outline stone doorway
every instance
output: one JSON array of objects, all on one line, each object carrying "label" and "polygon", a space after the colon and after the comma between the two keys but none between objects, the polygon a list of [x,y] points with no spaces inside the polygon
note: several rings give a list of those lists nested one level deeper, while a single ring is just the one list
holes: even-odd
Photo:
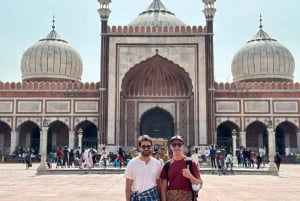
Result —
[{"label": "stone doorway", "polygon": [[174,129],[174,121],[172,115],[168,112],[158,107],[151,109],[144,113],[145,114],[141,117],[140,128],[140,135],[146,134],[153,138],[158,139],[163,139],[168,140],[172,135],[173,137]]}]

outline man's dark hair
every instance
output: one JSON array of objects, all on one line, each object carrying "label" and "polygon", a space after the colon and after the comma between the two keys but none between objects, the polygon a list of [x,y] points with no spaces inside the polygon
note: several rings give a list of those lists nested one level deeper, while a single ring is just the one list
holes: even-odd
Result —
[{"label": "man's dark hair", "polygon": [[141,135],[138,139],[138,146],[141,146],[142,141],[149,141],[152,147],[152,138],[151,140],[150,136],[146,135]]}]

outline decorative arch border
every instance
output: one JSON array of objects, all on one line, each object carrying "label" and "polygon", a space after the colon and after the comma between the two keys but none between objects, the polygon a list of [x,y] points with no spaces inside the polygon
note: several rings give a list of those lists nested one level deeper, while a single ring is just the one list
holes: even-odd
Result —
[{"label": "decorative arch border", "polygon": [[232,125],[233,125],[233,129],[237,129],[236,128],[238,129],[237,132],[241,131],[241,130],[239,126],[236,122],[229,120],[225,120],[227,121],[224,121],[218,125],[218,127],[222,125],[223,124],[228,124],[228,123]]},{"label": "decorative arch border", "polygon": [[168,59],[157,54],[153,56],[146,59],[135,65],[127,71],[122,80],[121,89],[123,95],[134,96],[134,94],[124,94],[129,90],[126,90],[128,86],[130,81],[132,80],[131,77],[136,77],[135,74],[138,73],[138,70],[153,59],[158,58],[171,65],[178,71],[180,72],[182,80],[181,87],[179,88],[184,88],[184,85],[186,85],[187,89],[185,96],[191,96],[193,92],[193,86],[192,81],[188,73],[188,72],[185,71],[185,69],[172,61]]},{"label": "decorative arch border", "polygon": [[43,118],[39,117],[17,117],[16,120],[17,124],[16,122],[16,130],[19,131],[21,127],[21,126],[28,122],[31,122],[36,125],[41,129],[42,127],[42,121],[41,119]]},{"label": "decorative arch border", "polygon": [[0,118],[0,125],[3,124],[1,125],[7,126],[10,130],[11,132],[12,128],[12,122],[11,118]]},{"label": "decorative arch border", "polygon": [[94,125],[95,125],[95,126],[99,132],[99,130],[98,117],[75,117],[74,120],[74,131],[75,129],[77,130],[79,125],[87,121],[88,122]]},{"label": "decorative arch border", "polygon": [[[147,103],[147,105],[145,104],[144,106],[144,110],[142,111],[139,110],[138,117],[138,121],[139,123],[144,114],[153,109],[158,108],[163,110],[170,114],[174,120],[175,121],[176,121],[175,116],[176,118],[175,103]],[[175,107],[173,107],[174,109],[171,108],[172,104]]]},{"label": "decorative arch border", "polygon": [[216,131],[218,127],[222,124],[228,121],[232,122],[233,124],[237,125],[237,126],[241,131],[242,126],[241,121],[241,117],[217,117],[216,120]]},{"label": "decorative arch border", "polygon": [[294,125],[298,130],[299,132],[299,126],[300,128],[299,123],[299,118],[295,117],[291,118],[280,118],[276,117],[275,119],[274,117],[274,126],[275,128],[279,125],[284,122],[288,122]]}]

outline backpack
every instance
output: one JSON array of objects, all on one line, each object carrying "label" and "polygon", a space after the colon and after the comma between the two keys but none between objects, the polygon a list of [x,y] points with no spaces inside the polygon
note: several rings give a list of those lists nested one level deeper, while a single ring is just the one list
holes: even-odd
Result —
[{"label": "backpack", "polygon": [[[193,166],[192,161],[191,159],[187,159],[186,161],[186,165],[189,165],[189,169],[192,174],[193,174]],[[167,176],[167,181],[168,179],[168,173],[170,166],[170,164],[171,160],[170,160],[166,162],[164,168],[165,168],[165,172]],[[197,191],[193,191],[192,198],[193,201],[197,199],[199,190]]]}]

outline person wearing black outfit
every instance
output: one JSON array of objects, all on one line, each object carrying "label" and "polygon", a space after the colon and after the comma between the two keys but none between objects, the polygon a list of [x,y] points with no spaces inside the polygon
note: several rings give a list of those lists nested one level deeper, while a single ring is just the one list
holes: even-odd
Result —
[{"label": "person wearing black outfit", "polygon": [[32,167],[32,160],[31,162],[32,153],[30,149],[26,155],[25,159],[26,169],[29,169],[27,168]]},{"label": "person wearing black outfit", "polygon": [[69,166],[69,151],[67,146],[65,146],[63,152],[63,167],[67,167],[68,164]]},{"label": "person wearing black outfit", "polygon": [[279,172],[279,170],[281,162],[281,157],[279,153],[277,151],[274,158],[274,161]]},{"label": "person wearing black outfit", "polygon": [[262,158],[259,153],[255,155],[257,156],[256,157],[257,169],[259,169],[262,161]]}]

